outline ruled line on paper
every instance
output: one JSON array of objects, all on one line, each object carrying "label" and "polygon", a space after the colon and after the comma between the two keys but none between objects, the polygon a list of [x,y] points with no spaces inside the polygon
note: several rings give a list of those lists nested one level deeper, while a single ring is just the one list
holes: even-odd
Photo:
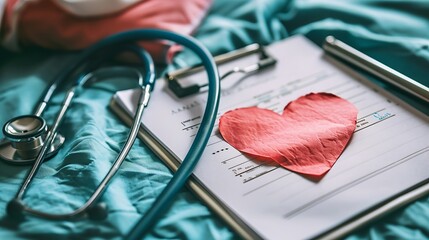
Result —
[{"label": "ruled line on paper", "polygon": [[291,218],[309,209],[314,206],[319,204],[324,201],[348,189],[372,178],[399,165],[411,160],[415,157],[427,152],[429,152],[429,146],[402,158],[394,162],[368,174],[361,178],[355,180],[323,195],[314,200],[307,203],[293,210],[283,214],[284,218]]},{"label": "ruled line on paper", "polygon": [[[386,108],[382,108],[370,114],[368,114],[360,118],[360,119],[364,119],[372,116],[374,113],[386,111]],[[377,122],[370,125],[364,127],[366,128],[370,126],[374,126],[377,123],[379,123],[390,118],[391,117],[395,116],[393,115],[392,115],[387,118],[381,119]],[[262,188],[269,185],[264,183],[264,184],[260,185],[262,186],[256,187],[256,188],[251,190],[250,192],[255,192],[256,190],[254,189],[264,189]],[[356,155],[360,154],[360,152],[353,151],[349,153],[351,154],[349,155]],[[367,151],[371,149],[366,147],[361,150],[362,151]],[[391,128],[395,128],[396,126],[397,125],[392,125]],[[374,144],[373,148],[377,147]],[[293,173],[289,172],[287,172],[291,174]],[[363,163],[365,162],[361,162],[361,164]],[[409,127],[412,128],[412,126]],[[382,144],[381,142],[380,144]],[[248,195],[247,193],[246,195]]]}]

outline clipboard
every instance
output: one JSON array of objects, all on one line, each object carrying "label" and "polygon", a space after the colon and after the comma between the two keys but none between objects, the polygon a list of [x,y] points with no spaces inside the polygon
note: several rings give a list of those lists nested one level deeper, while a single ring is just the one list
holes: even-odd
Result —
[{"label": "clipboard", "polygon": [[[339,238],[364,225],[383,216],[396,209],[429,193],[429,178],[416,184],[410,188],[405,189],[399,193],[394,195],[387,199],[349,219],[343,223],[314,236],[314,238],[326,239]],[[261,238],[261,235],[257,232],[226,206],[203,185],[200,181],[193,178],[189,184],[190,188],[198,196],[219,216],[235,231],[242,237],[246,239],[254,239]],[[142,126],[139,136],[159,157],[165,161],[169,168],[175,171],[179,163],[177,159],[177,155],[166,147],[153,133],[146,128]],[[129,115],[121,104],[118,104],[118,99],[113,98],[110,105],[113,111],[125,122],[129,125],[130,119]],[[348,68],[341,64],[335,63],[341,69],[356,78],[366,82],[372,88],[376,88],[384,94],[388,95],[396,101],[401,102],[401,101],[390,95],[367,81]]]}]

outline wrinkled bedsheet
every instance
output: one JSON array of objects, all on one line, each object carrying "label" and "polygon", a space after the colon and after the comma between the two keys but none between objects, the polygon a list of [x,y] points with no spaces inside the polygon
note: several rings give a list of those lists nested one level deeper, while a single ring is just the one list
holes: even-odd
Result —
[{"label": "wrinkled bedsheet", "polygon": [[[382,0],[377,1],[307,0],[296,1],[278,0],[215,0],[210,11],[194,35],[206,45],[213,54],[218,54],[255,42],[267,44],[298,34],[303,34],[320,46],[326,35],[332,35],[429,87],[429,2],[414,0],[404,1]],[[89,87],[76,98],[61,127],[61,133],[68,139],[57,156],[44,163],[25,198],[27,204],[35,208],[58,212],[67,212],[82,204],[101,180],[110,167],[126,138],[128,128],[109,110],[108,103],[115,91],[135,86],[133,82],[117,76],[107,81],[96,83]],[[12,221],[4,215],[6,204],[16,193],[29,167],[25,166],[13,166],[0,161],[0,239],[121,239],[149,207],[157,195],[162,191],[172,174],[167,167],[138,139],[116,177],[102,197],[109,207],[109,217],[103,221],[82,220],[78,221],[52,221],[30,217],[20,223]],[[30,113],[50,80],[75,57],[75,53],[67,53],[33,49],[17,55],[0,50],[0,124],[15,116]],[[228,227],[188,190],[184,189],[166,215],[147,238],[214,239],[232,239],[239,238]],[[389,215],[350,234],[346,239],[429,239],[429,195],[402,208]],[[374,79],[372,80],[391,91],[428,115],[429,106]],[[63,89],[54,99],[45,116],[48,121],[52,121],[64,95]],[[194,61],[193,56],[185,50],[174,62],[178,67]]]}]

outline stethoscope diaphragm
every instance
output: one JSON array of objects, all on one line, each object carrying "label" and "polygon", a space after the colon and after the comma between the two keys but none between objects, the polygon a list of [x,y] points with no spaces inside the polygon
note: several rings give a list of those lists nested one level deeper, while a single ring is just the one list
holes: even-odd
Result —
[{"label": "stethoscope diaphragm", "polygon": [[[30,164],[34,162],[41,148],[45,143],[44,139],[48,131],[48,128],[46,122],[42,117],[34,115],[23,115],[11,119],[7,122],[5,124],[3,128],[3,133],[5,138],[0,145],[0,158],[9,163],[19,165]],[[64,142],[64,137],[57,133],[46,154],[46,159],[54,155],[61,147]]]}]

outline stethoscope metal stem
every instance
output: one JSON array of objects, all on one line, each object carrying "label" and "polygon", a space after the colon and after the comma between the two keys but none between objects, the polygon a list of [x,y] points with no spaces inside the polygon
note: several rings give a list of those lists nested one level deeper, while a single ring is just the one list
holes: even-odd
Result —
[{"label": "stethoscope metal stem", "polygon": [[[140,95],[137,108],[134,119],[135,119],[125,144],[109,171],[87,201],[77,209],[69,213],[61,214],[53,214],[40,211],[28,207],[22,202],[26,191],[45,158],[46,153],[56,136],[60,125],[77,91],[90,79],[95,76],[92,74],[86,74],[82,77],[77,86],[72,87],[66,94],[59,112],[52,126],[48,131],[46,135],[45,142],[36,158],[33,166],[20,188],[15,198],[11,200],[8,206],[8,213],[17,217],[21,217],[24,211],[29,214],[53,220],[69,219],[73,219],[77,217],[87,215],[91,218],[96,219],[101,219],[107,217],[107,211],[105,205],[101,203],[95,204],[109,183],[116,173],[128,154],[137,136],[142,120],[144,109],[147,105],[150,97],[150,92],[154,83],[155,76],[154,72],[153,63],[149,55],[145,51],[142,52],[150,63],[147,63],[149,71],[145,80],[139,71],[136,71],[140,88]],[[44,101],[37,107],[36,114],[41,115],[46,107],[46,102]]]},{"label": "stethoscope metal stem", "polygon": [[59,127],[72,100],[75,94],[76,87],[72,87],[68,92],[64,100],[60,111],[54,123],[51,128],[48,132],[44,144],[40,150],[37,156],[34,164],[32,168],[29,172],[27,176],[14,199],[21,200],[26,190],[34,176],[37,172],[41,164],[45,158],[46,153],[51,144],[55,138]]},{"label": "stethoscope metal stem", "polygon": [[47,105],[47,102],[44,101],[40,103],[37,108],[34,115],[39,116],[41,116]]},{"label": "stethoscope metal stem", "polygon": [[105,189],[107,185],[119,169],[119,168],[125,159],[131,148],[137,136],[142,120],[143,113],[146,106],[144,103],[146,98],[147,100],[150,95],[150,86],[146,84],[146,87],[140,89],[141,92],[140,95],[136,112],[134,118],[135,120],[133,124],[125,144],[117,158],[111,168],[90,198],[78,211],[82,211],[86,208],[90,206],[92,203],[97,201],[101,194]]}]

